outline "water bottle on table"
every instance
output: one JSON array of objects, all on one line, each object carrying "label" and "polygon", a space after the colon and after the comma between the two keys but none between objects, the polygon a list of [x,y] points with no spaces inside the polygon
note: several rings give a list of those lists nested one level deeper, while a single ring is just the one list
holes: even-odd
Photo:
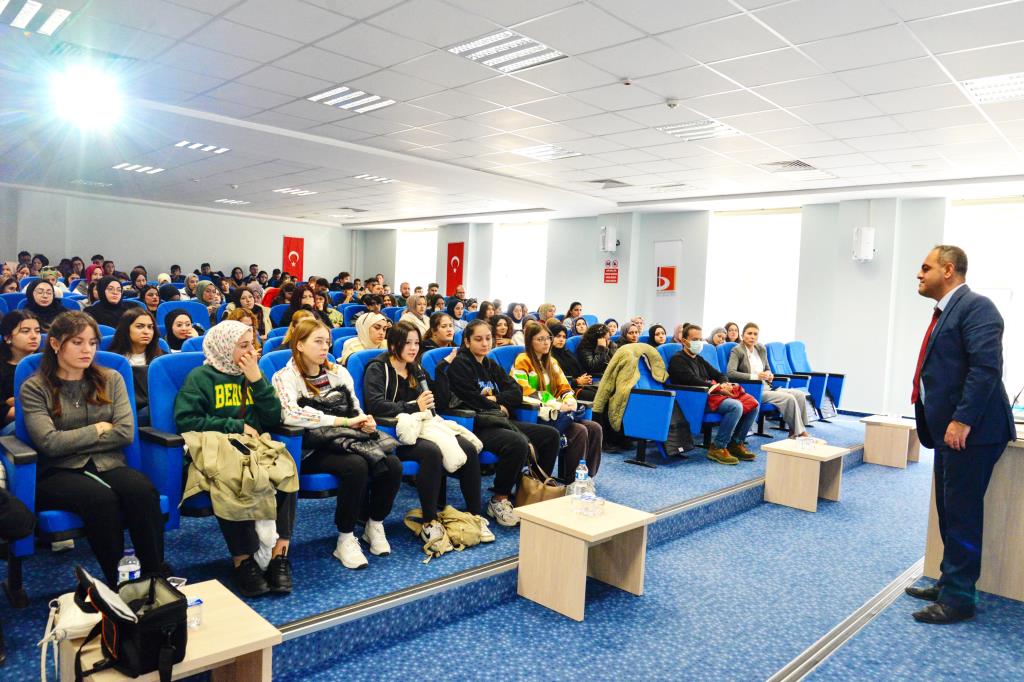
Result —
[{"label": "water bottle on table", "polygon": [[575,512],[588,516],[597,515],[596,488],[587,468],[585,460],[580,461],[575,473],[575,479],[569,491],[572,496],[572,507]]},{"label": "water bottle on table", "polygon": [[135,550],[131,548],[126,548],[123,556],[118,563],[118,584],[139,578],[141,574],[141,565],[135,554]]}]

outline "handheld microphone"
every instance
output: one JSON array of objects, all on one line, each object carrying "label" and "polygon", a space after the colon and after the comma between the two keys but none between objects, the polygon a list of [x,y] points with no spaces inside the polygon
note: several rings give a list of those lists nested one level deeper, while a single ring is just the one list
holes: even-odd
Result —
[{"label": "handheld microphone", "polygon": [[[422,367],[417,364],[414,372],[417,382],[421,384],[422,388],[422,392],[429,391],[429,387],[427,381],[427,377]],[[428,409],[432,416],[436,416],[436,410],[432,407]]]}]

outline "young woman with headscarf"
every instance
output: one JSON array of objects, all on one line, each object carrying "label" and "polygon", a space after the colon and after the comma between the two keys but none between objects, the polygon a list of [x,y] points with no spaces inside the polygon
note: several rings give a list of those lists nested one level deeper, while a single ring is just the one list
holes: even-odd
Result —
[{"label": "young woman with headscarf", "polygon": [[96,290],[98,298],[96,302],[84,310],[100,324],[116,328],[124,312],[133,305],[122,300],[123,292],[120,280],[112,276],[104,276],[97,284]]},{"label": "young woman with headscarf", "polygon": [[221,293],[216,284],[210,281],[203,280],[198,283],[196,289],[196,299],[206,307],[209,315],[209,323],[211,327],[217,323],[216,315],[222,301]]},{"label": "young woman with headscarf", "polygon": [[446,309],[448,314],[451,319],[456,330],[464,330],[468,323],[465,317],[465,305],[462,299],[453,298],[449,302]]},{"label": "young woman with headscarf", "polygon": [[172,310],[167,313],[164,319],[165,331],[165,339],[172,353],[181,352],[182,345],[186,340],[200,335],[200,333],[193,325],[189,314],[183,309],[178,308]]},{"label": "young woman with headscarf", "polygon": [[339,360],[343,365],[347,363],[348,358],[355,352],[372,349],[381,349],[386,350],[387,346],[386,341],[387,331],[390,326],[390,321],[381,313],[366,312],[356,320],[357,336],[347,340],[343,345],[342,354]]},{"label": "young woman with headscarf", "polygon": [[[189,373],[175,400],[175,421],[180,432],[214,432],[260,436],[281,423],[281,404],[270,382],[261,373],[250,327],[238,321],[225,321],[210,329],[203,339],[204,364]],[[267,547],[262,545],[254,520],[229,520],[218,517],[219,526],[232,556],[236,586],[243,595],[251,597],[273,592],[288,593],[292,588],[292,576],[287,554],[293,527],[297,492],[286,493],[279,490],[276,494],[276,530],[278,538],[269,553],[269,561],[264,567],[259,564],[267,558]]]},{"label": "young woman with headscarf", "polygon": [[165,302],[181,300],[181,293],[177,286],[169,283],[161,285],[158,290],[159,298],[161,303]]},{"label": "young woman with headscarf", "polygon": [[41,330],[45,333],[55,318],[66,310],[55,294],[53,287],[49,281],[40,279],[29,284],[26,290],[26,300],[25,309],[31,312],[39,322]]},{"label": "young woman with headscarf", "polygon": [[423,336],[429,334],[429,319],[426,313],[427,307],[427,302],[425,297],[419,294],[415,294],[407,298],[406,310],[402,315],[399,321],[408,322],[412,324],[418,328]]}]

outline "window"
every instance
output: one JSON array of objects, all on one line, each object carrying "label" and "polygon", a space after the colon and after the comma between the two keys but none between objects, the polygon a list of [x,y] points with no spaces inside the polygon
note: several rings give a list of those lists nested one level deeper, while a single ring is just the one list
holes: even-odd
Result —
[{"label": "window", "polygon": [[543,223],[496,224],[493,231],[490,288],[489,297],[501,299],[504,308],[511,302],[522,302],[532,311],[544,300],[547,253],[547,236],[548,224]]},{"label": "window", "polygon": [[392,284],[392,290],[397,292],[402,281],[410,282],[411,287],[424,286],[424,291],[428,283],[436,280],[437,274],[437,230],[399,230],[397,237],[395,260],[396,281]]},{"label": "window", "polygon": [[713,328],[732,320],[742,328],[747,321],[756,322],[760,328],[760,342],[793,341],[795,331],[800,251],[801,214],[799,209],[723,212],[712,214],[708,243],[707,272],[703,327],[707,336]]},{"label": "window", "polygon": [[975,201],[953,202],[948,210],[943,242],[963,248],[968,255],[968,283],[972,290],[989,297],[997,307],[1004,319],[1003,357],[1004,369],[1004,381],[1011,401],[1024,385],[1024,357],[1015,351],[1024,343],[1024,284],[1019,275],[1018,255],[1024,247],[1024,202],[1016,198],[997,201]]}]

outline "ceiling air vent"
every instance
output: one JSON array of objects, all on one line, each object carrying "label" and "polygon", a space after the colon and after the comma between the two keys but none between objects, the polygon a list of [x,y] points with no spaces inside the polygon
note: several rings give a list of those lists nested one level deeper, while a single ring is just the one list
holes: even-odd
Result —
[{"label": "ceiling air vent", "polygon": [[797,160],[786,160],[780,161],[757,164],[757,167],[767,172],[775,174],[786,174],[787,179],[804,180],[812,180],[835,179],[836,176],[819,169],[803,161]]},{"label": "ceiling air vent", "polygon": [[616,189],[628,187],[632,185],[613,179],[598,179],[598,180],[587,181],[592,184],[600,185],[603,190]]}]

